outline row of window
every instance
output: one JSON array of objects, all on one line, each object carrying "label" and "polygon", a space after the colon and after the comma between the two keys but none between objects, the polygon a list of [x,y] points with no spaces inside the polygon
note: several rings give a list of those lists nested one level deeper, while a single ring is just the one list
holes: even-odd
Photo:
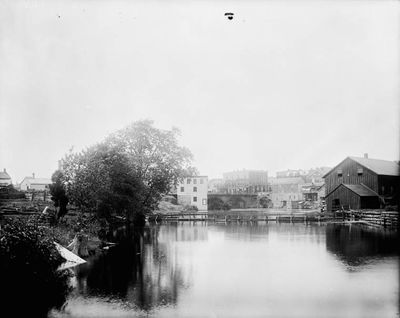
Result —
[{"label": "row of window", "polygon": [[[357,174],[358,176],[362,176],[363,174],[363,168],[358,168],[357,170]],[[343,171],[342,169],[338,169],[337,171],[337,175],[338,177],[342,177],[343,175]]]},{"label": "row of window", "polygon": [[[185,191],[185,187],[180,187],[180,192],[184,192]],[[197,187],[193,187],[193,192],[197,192]]]},{"label": "row of window", "polygon": [[[207,199],[202,199],[202,205],[206,205],[207,203]],[[193,197],[193,202],[197,202],[197,197]]]},{"label": "row of window", "polygon": [[[192,180],[193,179],[188,178],[187,180],[187,184],[191,184]],[[202,184],[204,183],[204,179],[200,178],[199,180],[201,185]],[[197,184],[197,180],[195,177],[193,180],[193,184]]]}]

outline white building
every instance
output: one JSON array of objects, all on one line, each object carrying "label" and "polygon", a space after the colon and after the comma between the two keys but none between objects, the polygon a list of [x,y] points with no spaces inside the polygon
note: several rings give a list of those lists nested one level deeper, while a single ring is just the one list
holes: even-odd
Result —
[{"label": "white building", "polygon": [[25,177],[21,183],[20,184],[20,190],[25,191],[31,190],[42,191],[49,190],[49,185],[52,184],[52,183],[51,179],[43,178],[35,178],[35,174],[33,174],[32,177]]},{"label": "white building", "polygon": [[5,168],[3,172],[0,171],[0,187],[5,187],[12,184],[11,178],[7,172]]},{"label": "white building", "polygon": [[177,185],[177,198],[178,204],[183,205],[188,205],[197,207],[199,211],[207,211],[207,204],[208,182],[208,176],[192,176],[186,178],[181,182]]}]

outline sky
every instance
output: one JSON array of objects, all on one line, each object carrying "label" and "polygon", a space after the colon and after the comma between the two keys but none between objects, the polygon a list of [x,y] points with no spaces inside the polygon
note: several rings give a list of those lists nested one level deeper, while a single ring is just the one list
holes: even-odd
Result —
[{"label": "sky", "polygon": [[[329,1],[196,0],[96,1],[92,0],[46,1],[0,0],[0,169],[6,168],[15,183],[34,172],[37,177],[49,178],[57,167],[57,163],[72,146],[77,151],[102,140],[105,136],[137,120],[152,119],[156,127],[164,129],[180,128],[180,143],[192,151],[198,172],[211,178],[222,177],[223,172],[242,169],[263,169],[273,176],[276,171],[327,166],[333,167],[347,156],[362,156],[367,152],[370,158],[399,160],[400,74],[400,18],[398,1]],[[224,15],[225,11],[235,13],[230,21]]]}]

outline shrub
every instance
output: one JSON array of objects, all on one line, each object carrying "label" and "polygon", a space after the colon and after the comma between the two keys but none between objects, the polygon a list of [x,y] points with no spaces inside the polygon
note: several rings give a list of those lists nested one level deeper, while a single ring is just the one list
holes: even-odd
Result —
[{"label": "shrub", "polygon": [[58,252],[51,237],[46,234],[44,229],[39,228],[36,218],[27,220],[17,220],[11,221],[0,230],[0,277],[1,287],[3,291],[1,301],[3,303],[1,307],[3,312],[10,312],[16,317],[22,316],[37,317],[46,317],[49,310],[54,307],[59,308],[63,305],[70,290],[68,280],[70,275],[68,271],[57,271],[57,268],[65,261]]},{"label": "shrub", "polygon": [[198,208],[196,206],[192,205],[186,205],[185,207],[184,205],[183,212],[197,212],[198,210]]}]

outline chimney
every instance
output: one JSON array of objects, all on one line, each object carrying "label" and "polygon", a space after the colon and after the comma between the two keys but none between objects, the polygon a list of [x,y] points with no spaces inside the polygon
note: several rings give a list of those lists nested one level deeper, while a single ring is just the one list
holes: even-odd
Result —
[{"label": "chimney", "polygon": [[6,168],[3,169],[4,173],[6,173]]},{"label": "chimney", "polygon": [[32,177],[35,178],[35,173],[32,173]]},{"label": "chimney", "polygon": [[364,153],[364,158],[368,159],[368,153]]}]

